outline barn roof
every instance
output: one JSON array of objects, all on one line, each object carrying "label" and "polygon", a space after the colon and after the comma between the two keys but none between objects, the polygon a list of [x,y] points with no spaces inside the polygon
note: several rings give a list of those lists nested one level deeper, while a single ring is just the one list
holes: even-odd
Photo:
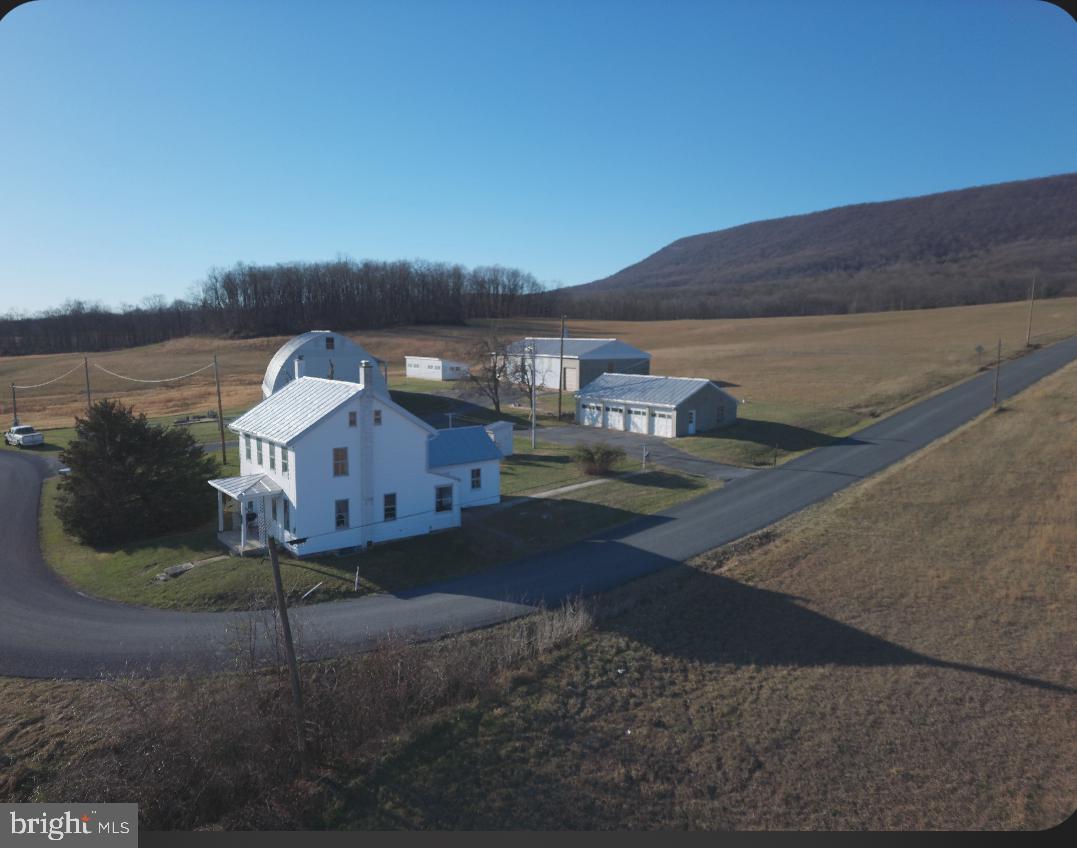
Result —
[{"label": "barn roof", "polygon": [[720,392],[719,387],[708,379],[647,375],[607,373],[599,376],[576,394],[580,398],[595,398],[630,403],[634,402],[666,406],[676,406],[707,387]]},{"label": "barn roof", "polygon": [[[334,379],[354,381],[358,379],[358,363],[364,359],[376,364],[381,361],[360,345],[342,334],[324,330],[315,330],[298,335],[284,343],[275,353],[269,362],[263,380],[263,396],[267,396],[280,389],[294,378],[294,358],[301,354],[307,364],[307,375],[312,376],[328,376],[328,361],[334,361]],[[383,379],[377,368],[373,368],[372,381],[381,385]],[[328,336],[334,338],[334,350],[326,351],[325,340]],[[315,373],[314,368],[320,368],[323,373]]]},{"label": "barn roof", "polygon": [[434,468],[501,459],[502,454],[488,434],[483,426],[441,429],[429,443],[428,464],[430,468]]},{"label": "barn roof", "polygon": [[303,377],[293,381],[274,393],[230,424],[229,429],[235,432],[246,433],[280,444],[288,444],[339,406],[364,390],[359,383],[311,377]]},{"label": "barn roof", "polygon": [[[615,338],[564,338],[564,355],[570,358],[585,359],[650,359],[650,354]],[[526,353],[529,345],[534,344],[536,356],[560,356],[561,342],[560,337],[529,337],[509,344],[507,351],[512,354]]]}]

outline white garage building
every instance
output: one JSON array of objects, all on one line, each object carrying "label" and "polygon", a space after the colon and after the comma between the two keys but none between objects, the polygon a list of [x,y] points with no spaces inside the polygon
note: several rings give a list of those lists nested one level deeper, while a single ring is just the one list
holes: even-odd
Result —
[{"label": "white garage building", "polygon": [[405,356],[405,368],[406,376],[410,378],[425,379],[437,381],[450,381],[468,378],[469,372],[469,366],[465,363],[442,359],[437,357],[413,356]]},{"label": "white garage building", "polygon": [[[649,374],[651,354],[615,338],[564,338],[563,388],[568,391],[575,391],[586,385],[605,372],[614,372],[630,374]],[[512,343],[506,350],[510,374],[518,373],[521,366],[530,371],[531,354],[529,348],[534,347],[535,372],[538,386],[554,389],[560,388],[558,378],[562,341],[560,337],[529,337]]]},{"label": "white garage building", "polygon": [[686,436],[735,423],[738,402],[709,379],[606,373],[588,384],[576,397],[576,421],[585,426],[666,437]]}]

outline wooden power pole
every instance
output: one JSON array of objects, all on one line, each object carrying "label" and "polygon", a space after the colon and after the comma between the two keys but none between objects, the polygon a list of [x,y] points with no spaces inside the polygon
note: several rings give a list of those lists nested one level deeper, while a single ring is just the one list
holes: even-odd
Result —
[{"label": "wooden power pole", "polygon": [[12,401],[13,423],[14,426],[18,426],[19,423],[17,411],[16,384],[12,383],[11,385]]},{"label": "wooden power pole", "polygon": [[222,464],[227,464],[227,460],[225,442],[225,435],[221,391],[218,363],[216,354],[215,353],[213,359],[218,411],[218,416]]},{"label": "wooden power pole", "polygon": [[560,347],[559,362],[559,381],[558,404],[558,424],[560,424],[562,415],[562,393],[565,386],[565,374],[563,366],[566,316],[562,313],[561,318]]},{"label": "wooden power pole", "polygon": [[1031,334],[1036,285],[1036,276],[1034,273],[1030,296],[1027,331],[1026,336],[1026,347],[1031,347]]},{"label": "wooden power pole", "polygon": [[290,626],[286,601],[283,589],[276,541],[273,536],[268,536],[268,548],[272,567],[276,598],[280,617],[286,657],[289,669],[296,724],[298,749],[301,773],[305,776],[307,771],[307,762],[304,717],[301,684]]},{"label": "wooden power pole", "polygon": [[997,349],[996,364],[994,381],[993,402],[993,408],[998,408],[999,377],[1001,353],[1001,339],[999,339]]},{"label": "wooden power pole", "polygon": [[84,356],[84,364],[85,380],[87,400],[87,410],[89,414],[92,410],[92,400],[89,374],[88,367],[88,358]]}]

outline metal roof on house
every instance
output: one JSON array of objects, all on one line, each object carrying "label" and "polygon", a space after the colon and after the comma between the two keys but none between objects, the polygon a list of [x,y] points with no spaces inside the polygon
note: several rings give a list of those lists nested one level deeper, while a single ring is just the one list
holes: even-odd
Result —
[{"label": "metal roof on house", "polygon": [[577,393],[578,398],[593,398],[630,403],[639,403],[666,406],[676,406],[706,387],[721,391],[712,381],[701,378],[689,378],[649,375],[606,373],[593,380]]},{"label": "metal roof on house", "polygon": [[[608,360],[627,359],[651,359],[650,354],[615,338],[566,338],[564,340],[564,356],[569,358],[584,359],[604,359]],[[536,356],[548,356],[559,357],[561,350],[561,337],[529,337],[509,344],[507,351],[512,354],[526,353],[529,346],[534,343]]]},{"label": "metal roof on house", "polygon": [[363,387],[357,383],[313,377],[303,377],[286,385],[231,423],[229,429],[238,433],[247,433],[280,444],[288,444],[339,406],[362,391]]},{"label": "metal roof on house", "polygon": [[437,435],[429,441],[428,464],[430,469],[477,462],[502,459],[501,453],[483,426],[466,427],[437,430]]},{"label": "metal roof on house", "polygon": [[[327,376],[329,362],[333,361],[333,379],[353,381],[358,381],[358,363],[365,358],[375,365],[381,361],[361,346],[344,335],[324,330],[317,330],[300,334],[289,340],[278,349],[269,362],[264,377],[262,386],[264,397],[281,389],[294,378],[294,361],[296,356],[303,355],[309,376]],[[385,381],[375,366],[372,375],[372,381],[380,385]],[[325,349],[326,337],[333,337],[334,348],[331,352]],[[320,369],[321,373],[315,373],[314,368]]]},{"label": "metal roof on house", "polygon": [[278,493],[282,491],[281,487],[265,474],[255,474],[209,480],[208,484],[234,499],[246,497]]}]

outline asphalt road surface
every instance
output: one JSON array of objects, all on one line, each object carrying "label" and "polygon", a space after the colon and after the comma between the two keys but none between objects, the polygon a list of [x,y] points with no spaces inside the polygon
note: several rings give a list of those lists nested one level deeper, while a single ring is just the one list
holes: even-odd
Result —
[{"label": "asphalt road surface", "polygon": [[[476,574],[406,592],[372,596],[295,609],[293,616],[304,656],[311,658],[367,647],[391,633],[420,639],[485,626],[577,594],[601,591],[752,533],[888,466],[972,419],[991,406],[993,373],[986,372],[870,426],[838,444],[819,448],[772,470],[759,471],[657,515],[643,517],[585,541]],[[146,674],[225,668],[249,645],[250,616],[239,613],[183,613],[128,606],[84,596],[64,586],[43,563],[36,538],[40,484],[49,467],[41,457],[0,451],[0,648],[0,674],[35,677],[88,677],[106,673]],[[1000,396],[1006,398],[1077,358],[1077,336],[1015,360],[1002,368]]]}]

